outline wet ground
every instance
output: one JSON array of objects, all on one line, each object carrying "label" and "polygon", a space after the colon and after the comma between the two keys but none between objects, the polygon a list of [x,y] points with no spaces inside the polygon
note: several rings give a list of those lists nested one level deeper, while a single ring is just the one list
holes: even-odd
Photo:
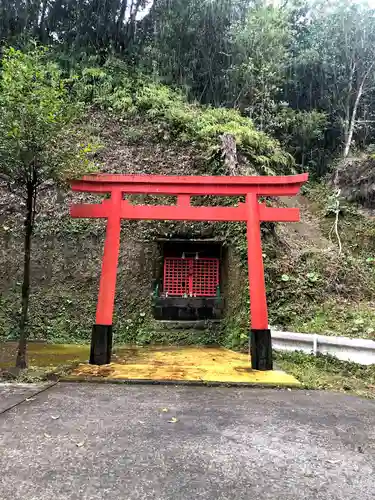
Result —
[{"label": "wet ground", "polygon": [[251,361],[248,354],[241,353],[220,347],[188,346],[151,346],[141,347],[118,347],[110,365],[99,366],[84,364],[77,366],[68,378],[72,379],[99,378],[103,380],[164,381],[171,381],[205,383],[230,383],[281,386],[296,386],[300,385],[297,379],[281,370],[263,371],[256,371],[251,369]]},{"label": "wet ground", "polygon": [[[55,367],[68,364],[87,361],[90,349],[89,345],[69,344],[49,344],[45,342],[29,342],[27,349],[29,366],[38,367]],[[0,369],[7,369],[14,366],[16,357],[17,347],[17,342],[4,342],[0,344]]]},{"label": "wet ground", "polygon": [[[281,370],[263,372],[251,370],[251,361],[248,354],[240,353],[219,347],[189,346],[168,346],[158,345],[141,347],[137,346],[121,346],[115,347],[111,365],[100,366],[89,365],[87,361],[89,354],[89,346],[72,344],[51,344],[40,342],[31,342],[28,346],[28,364],[32,369],[32,376],[38,368],[42,374],[47,375],[63,367],[64,378],[71,379],[133,380],[194,382],[199,383],[231,383],[276,386],[296,386],[300,385],[297,379]],[[0,345],[0,369],[8,370],[15,364],[16,343],[7,342]]]}]

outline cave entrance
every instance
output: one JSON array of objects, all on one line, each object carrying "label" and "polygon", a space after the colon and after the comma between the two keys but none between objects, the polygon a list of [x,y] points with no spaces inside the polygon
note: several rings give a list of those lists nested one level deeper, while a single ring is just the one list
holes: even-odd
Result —
[{"label": "cave entrance", "polygon": [[222,292],[224,271],[225,253],[224,248],[221,243],[215,241],[195,240],[166,240],[160,242],[162,254],[162,268],[160,272],[160,278],[157,282],[153,302],[153,308],[154,318],[158,320],[189,321],[214,320],[220,320],[222,316],[224,301]]}]

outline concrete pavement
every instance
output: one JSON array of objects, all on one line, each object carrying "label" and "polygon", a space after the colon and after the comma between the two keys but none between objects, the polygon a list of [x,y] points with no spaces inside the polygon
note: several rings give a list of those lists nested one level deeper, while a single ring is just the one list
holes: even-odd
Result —
[{"label": "concrete pavement", "polygon": [[70,384],[60,383],[10,410],[0,416],[0,496],[2,500],[107,500],[111,499],[142,500],[218,500],[231,499],[292,500],[296,499],[369,500],[374,498],[375,438],[375,402],[354,397],[326,392],[202,387],[87,384]]}]

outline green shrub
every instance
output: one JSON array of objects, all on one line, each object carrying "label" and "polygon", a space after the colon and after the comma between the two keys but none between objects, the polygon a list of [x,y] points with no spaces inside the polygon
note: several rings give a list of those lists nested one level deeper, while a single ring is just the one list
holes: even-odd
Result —
[{"label": "green shrub", "polygon": [[238,151],[242,156],[246,173],[256,173],[268,175],[294,173],[294,158],[282,149],[279,143],[262,132],[256,130],[251,119],[243,116],[235,109],[204,107],[194,103],[188,103],[181,92],[150,80],[146,75],[130,75],[125,67],[120,67],[112,62],[103,67],[84,68],[79,75],[72,77],[74,94],[85,102],[119,114],[123,117],[142,117],[144,121],[153,122],[159,140],[170,140],[191,143],[201,147],[207,154],[207,158],[212,160],[220,150],[220,135],[230,134],[235,137]]}]

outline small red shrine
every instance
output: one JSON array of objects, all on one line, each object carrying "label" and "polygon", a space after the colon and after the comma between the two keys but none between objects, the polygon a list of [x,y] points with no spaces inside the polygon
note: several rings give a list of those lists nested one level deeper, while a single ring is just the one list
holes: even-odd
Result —
[{"label": "small red shrine", "polygon": [[219,284],[219,258],[201,258],[197,255],[195,258],[188,257],[174,258],[169,257],[165,258],[164,263],[163,293],[169,296],[177,296],[181,297],[185,296],[196,297],[216,297]]},{"label": "small red shrine", "polygon": [[[298,193],[302,185],[308,178],[307,174],[290,176],[260,177],[160,176],[147,175],[136,176],[99,174],[87,176],[71,182],[73,191],[110,194],[110,198],[96,204],[80,204],[71,206],[71,216],[81,218],[107,218],[107,226],[95,323],[92,333],[90,364],[105,364],[110,362],[112,347],[112,323],[120,243],[121,219],[201,221],[227,221],[246,222],[247,228],[249,291],[250,295],[251,347],[252,369],[272,370],[272,349],[271,334],[269,329],[262,252],[260,223],[264,221],[287,222],[299,222],[299,210],[295,208],[273,208],[259,201],[259,197],[291,196]],[[200,257],[197,252],[196,256],[187,255],[166,257],[164,261],[163,293],[169,296],[182,297],[216,297],[219,285],[219,259],[212,257]],[[245,196],[245,201],[233,206],[191,206],[191,197],[204,195],[229,196]],[[177,197],[177,205],[133,205],[123,197],[130,194],[173,195]]]}]

